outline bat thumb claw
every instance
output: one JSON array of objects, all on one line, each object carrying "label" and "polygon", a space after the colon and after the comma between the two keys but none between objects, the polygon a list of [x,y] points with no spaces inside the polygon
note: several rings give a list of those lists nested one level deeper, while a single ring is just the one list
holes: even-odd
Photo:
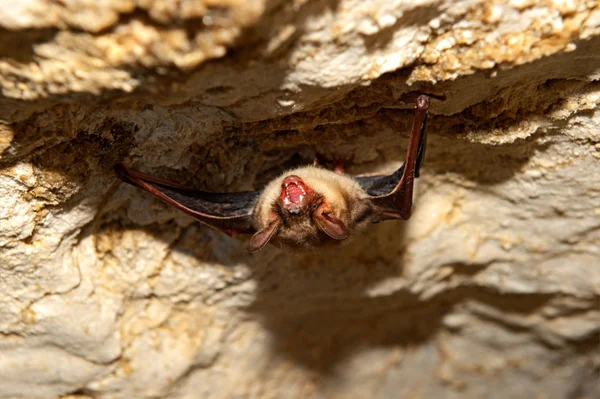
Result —
[{"label": "bat thumb claw", "polygon": [[429,109],[430,101],[429,96],[425,95],[420,95],[417,99],[416,103],[416,107],[417,109],[422,111],[426,111]]}]

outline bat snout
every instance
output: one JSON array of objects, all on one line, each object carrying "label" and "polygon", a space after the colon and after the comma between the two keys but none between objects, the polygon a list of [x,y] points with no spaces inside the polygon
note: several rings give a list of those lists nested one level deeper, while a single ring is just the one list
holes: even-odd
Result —
[{"label": "bat snout", "polygon": [[312,194],[312,190],[308,187],[300,177],[295,175],[288,175],[282,182],[280,198],[283,204],[283,208],[292,214],[299,214],[307,205],[308,201],[308,197]]}]

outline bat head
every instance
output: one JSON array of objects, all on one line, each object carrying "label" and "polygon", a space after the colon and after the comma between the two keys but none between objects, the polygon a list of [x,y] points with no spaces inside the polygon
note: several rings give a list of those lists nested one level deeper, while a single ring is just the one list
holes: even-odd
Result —
[{"label": "bat head", "polygon": [[257,232],[252,238],[248,248],[251,253],[260,249],[270,241],[283,249],[306,249],[345,240],[357,224],[357,217],[366,219],[369,208],[367,201],[363,201],[364,193],[352,179],[321,168],[305,167],[292,171],[270,183],[262,193],[255,208],[254,219]]},{"label": "bat head", "polygon": [[[294,241],[301,232],[304,240],[308,240],[314,242],[320,233],[324,233],[331,238],[337,240],[345,239],[348,235],[348,229],[345,222],[332,212],[332,207],[323,194],[317,192],[307,185],[302,178],[296,175],[288,175],[283,180],[281,186],[281,193],[279,199],[274,206],[275,212],[285,226],[289,226],[288,232],[283,231],[278,237],[280,241]],[[338,211],[345,212],[344,206],[340,204]]]}]

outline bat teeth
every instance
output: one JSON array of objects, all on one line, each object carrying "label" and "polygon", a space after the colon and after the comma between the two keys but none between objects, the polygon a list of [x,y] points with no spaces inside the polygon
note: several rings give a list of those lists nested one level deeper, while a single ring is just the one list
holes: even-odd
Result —
[{"label": "bat teeth", "polygon": [[291,183],[285,187],[285,196],[290,202],[297,203],[301,203],[304,198],[306,194],[306,192],[302,186],[295,184]]},{"label": "bat teeth", "polygon": [[286,210],[292,214],[300,214],[305,204],[306,196],[312,191],[310,189],[299,176],[291,175],[285,178],[282,182],[282,189],[280,197]]}]

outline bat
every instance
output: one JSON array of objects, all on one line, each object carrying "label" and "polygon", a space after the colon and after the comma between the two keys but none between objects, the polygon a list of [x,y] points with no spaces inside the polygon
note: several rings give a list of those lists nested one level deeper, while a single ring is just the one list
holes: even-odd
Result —
[{"label": "bat", "polygon": [[370,224],[393,219],[409,220],[412,212],[413,190],[414,179],[418,177],[425,156],[426,140],[426,124],[430,100],[428,95],[420,95],[417,99],[405,162],[391,175],[368,176],[364,175],[354,176],[344,174],[342,169],[329,170],[314,164],[290,170],[268,183],[262,190],[227,193],[214,193],[201,191],[129,169],[120,163],[115,168],[116,175],[123,181],[140,188],[207,225],[231,236],[242,234],[252,234],[247,249],[252,253],[260,250],[269,242],[280,248],[291,250],[304,250],[342,242],[362,231]]}]

